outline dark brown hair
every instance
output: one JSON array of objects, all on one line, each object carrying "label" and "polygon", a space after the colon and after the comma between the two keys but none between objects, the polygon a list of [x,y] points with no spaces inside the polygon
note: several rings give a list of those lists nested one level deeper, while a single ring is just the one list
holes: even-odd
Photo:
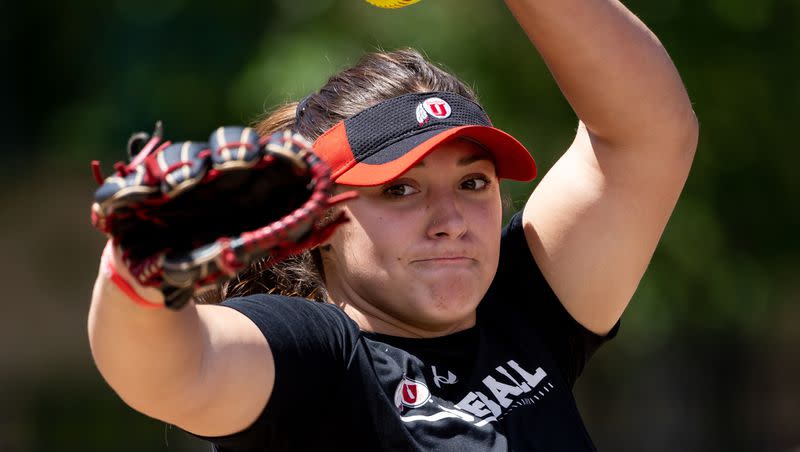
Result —
[{"label": "dark brown hair", "polygon": [[[459,79],[426,60],[420,53],[412,49],[402,49],[397,51],[370,53],[361,58],[356,65],[330,77],[321,89],[301,101],[282,105],[261,119],[254,127],[260,135],[265,136],[284,129],[293,129],[312,141],[339,122],[383,101],[408,93],[416,92],[443,91],[456,93],[472,100],[476,100],[473,91]],[[327,297],[319,249],[315,249],[299,254],[271,267],[268,262],[257,262],[224,285],[221,290],[201,297],[204,302],[216,302],[226,298],[257,293],[275,293],[324,301]]]}]

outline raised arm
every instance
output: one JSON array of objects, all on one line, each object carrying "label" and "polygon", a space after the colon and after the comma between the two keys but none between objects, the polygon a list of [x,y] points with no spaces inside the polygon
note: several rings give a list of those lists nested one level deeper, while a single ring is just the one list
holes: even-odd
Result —
[{"label": "raised arm", "polygon": [[542,56],[562,91],[581,121],[573,144],[543,178],[528,201],[524,211],[525,232],[532,254],[564,306],[576,320],[592,331],[605,334],[617,321],[639,284],[687,177],[696,146],[698,131],[697,122],[681,79],[664,48],[651,31],[617,0],[505,0],[508,6]]},{"label": "raised arm", "polygon": [[[265,405],[274,383],[274,364],[265,337],[253,323],[237,311],[225,307],[189,304],[180,311],[140,306],[110,280],[110,274],[104,260],[95,284],[88,323],[89,339],[94,360],[103,377],[126,403],[142,413],[202,435],[217,436],[240,431],[254,421]],[[118,262],[115,267],[145,299],[157,302],[164,300],[159,290],[136,286],[122,264]]]}]

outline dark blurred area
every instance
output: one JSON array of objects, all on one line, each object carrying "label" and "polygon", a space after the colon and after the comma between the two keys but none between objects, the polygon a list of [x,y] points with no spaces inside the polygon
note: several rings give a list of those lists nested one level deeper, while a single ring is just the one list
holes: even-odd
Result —
[{"label": "dark blurred area", "polygon": [[[128,136],[163,119],[167,138],[204,140],[219,125],[248,123],[284,101],[296,100],[321,86],[326,78],[371,50],[414,46],[473,86],[496,124],[514,134],[533,151],[542,171],[548,169],[572,140],[577,121],[536,53],[501,1],[428,0],[401,10],[379,10],[360,0],[226,2],[171,0],[113,0],[106,2],[4,2],[1,6],[2,80],[0,195],[0,244],[5,253],[0,269],[6,291],[0,325],[0,451],[207,451],[209,446],[127,407],[102,380],[92,362],[86,332],[86,316],[103,237],[90,226],[89,208],[95,187],[88,161],[99,158],[106,172],[124,156]],[[796,0],[633,0],[624,2],[654,30],[670,52],[685,81],[701,124],[700,145],[689,181],[651,265],[623,319],[621,334],[594,357],[575,392],[590,432],[601,451],[800,451],[800,183],[797,175],[800,159],[795,135],[800,117],[800,3]],[[535,183],[508,185],[519,207]]]}]

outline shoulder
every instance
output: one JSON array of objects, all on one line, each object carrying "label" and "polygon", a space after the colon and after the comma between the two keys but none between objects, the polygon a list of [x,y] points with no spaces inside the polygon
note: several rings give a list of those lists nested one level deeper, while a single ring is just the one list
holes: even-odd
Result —
[{"label": "shoulder", "polygon": [[491,285],[479,308],[479,313],[506,318],[508,312],[516,312],[520,314],[520,320],[527,322],[536,319],[542,319],[542,311],[545,307],[548,314],[552,307],[560,304],[541,272],[529,250],[524,232],[521,212],[517,212],[510,219],[502,231],[498,268]]},{"label": "shoulder", "polygon": [[241,312],[252,319],[266,317],[276,318],[280,317],[284,320],[300,320],[305,319],[317,321],[325,319],[336,322],[350,318],[339,308],[331,304],[309,300],[301,297],[294,297],[271,294],[255,294],[246,296],[226,299],[220,305],[234,309]]},{"label": "shoulder", "polygon": [[[501,285],[512,284],[523,281],[528,283],[530,289],[548,290],[549,286],[544,280],[540,270],[533,257],[527,244],[523,223],[523,216],[521,210],[512,216],[502,231],[498,271],[494,283]],[[530,286],[531,282],[535,282],[534,286]]]},{"label": "shoulder", "polygon": [[498,271],[490,289],[479,308],[479,315],[487,325],[501,330],[507,335],[512,335],[530,346],[538,343],[545,347],[554,357],[568,382],[572,385],[594,352],[603,344],[615,336],[619,327],[619,321],[607,335],[599,335],[587,329],[568,312],[546,279],[528,247],[522,214],[518,211],[503,230]]},{"label": "shoulder", "polygon": [[358,325],[336,306],[328,303],[313,301],[303,298],[269,294],[256,294],[228,299],[220,305],[236,310],[248,318],[259,328],[273,349],[289,346],[294,349],[300,342],[304,343],[331,344],[337,343],[346,348],[356,340],[359,333]]}]

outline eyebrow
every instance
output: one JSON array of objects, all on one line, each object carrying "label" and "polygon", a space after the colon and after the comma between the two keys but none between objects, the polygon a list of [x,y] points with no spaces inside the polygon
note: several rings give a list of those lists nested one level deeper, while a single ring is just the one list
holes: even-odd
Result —
[{"label": "eyebrow", "polygon": [[[468,156],[458,159],[457,166],[467,166],[478,161],[492,161],[488,156],[481,154],[476,154]],[[420,168],[425,167],[424,162],[420,161],[411,168]]]}]

